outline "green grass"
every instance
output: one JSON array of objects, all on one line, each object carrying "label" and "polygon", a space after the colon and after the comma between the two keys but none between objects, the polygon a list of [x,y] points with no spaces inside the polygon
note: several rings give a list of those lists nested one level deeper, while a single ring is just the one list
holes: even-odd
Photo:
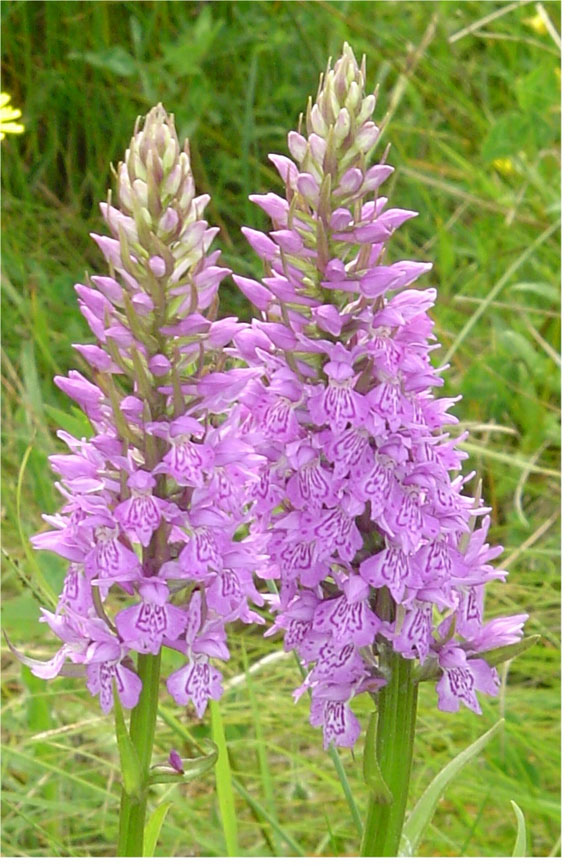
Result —
[{"label": "green grass", "polygon": [[[455,412],[472,432],[467,447],[493,513],[492,541],[503,544],[511,578],[488,591],[489,614],[529,611],[528,633],[541,633],[542,641],[511,665],[503,699],[484,701],[484,716],[440,714],[429,683],[421,691],[412,797],[415,801],[439,768],[505,714],[506,728],[447,791],[419,853],[425,856],[509,856],[517,833],[511,798],[525,814],[532,856],[556,855],[560,831],[559,550],[560,357],[559,248],[560,169],[559,134],[560,4],[542,4],[555,33],[531,27],[536,5],[475,2],[123,2],[13,2],[2,3],[3,87],[22,110],[26,133],[3,140],[3,543],[8,555],[4,566],[3,623],[12,641],[26,650],[52,650],[26,579],[39,573],[52,591],[60,588],[64,564],[48,554],[30,554],[25,538],[42,527],[41,513],[58,507],[46,455],[61,447],[54,431],[64,424],[81,436],[83,421],[52,383],[53,376],[79,364],[70,343],[84,341],[89,329],[76,308],[73,283],[102,268],[101,258],[87,233],[103,228],[97,207],[110,181],[109,163],[121,158],[136,118],[159,100],[176,116],[179,132],[190,137],[198,190],[213,196],[208,219],[220,226],[226,264],[243,274],[259,273],[239,226],[265,227],[264,219],[246,195],[279,188],[266,154],[280,151],[330,55],[336,56],[347,38],[358,56],[366,52],[369,86],[380,85],[378,117],[389,111],[390,160],[397,168],[387,187],[393,205],[419,210],[420,216],[400,229],[390,248],[394,258],[432,259],[439,298],[434,314],[442,348],[436,357],[449,359],[445,393],[464,395]],[[3,856],[111,856],[117,834],[119,773],[112,725],[78,681],[32,683],[3,648]],[[228,690],[221,706],[234,789],[239,852],[248,856],[357,854],[354,820],[330,756],[322,753],[319,732],[308,726],[308,697],[293,705],[290,693],[300,680],[293,657],[260,668]],[[153,792],[150,806],[172,803],[155,851],[158,856],[224,856],[226,846],[213,773],[185,786]],[[225,681],[243,672],[245,653],[251,663],[280,646],[262,639],[259,627],[236,630]],[[367,796],[361,776],[361,742],[354,754],[340,753],[356,804],[363,815]],[[196,740],[210,735],[210,716],[202,722],[164,697],[165,705]],[[159,717],[156,760],[176,746],[184,756],[185,740]],[[249,310],[227,280],[221,291],[223,312],[248,318]],[[363,695],[355,703],[362,721],[369,708]]]}]

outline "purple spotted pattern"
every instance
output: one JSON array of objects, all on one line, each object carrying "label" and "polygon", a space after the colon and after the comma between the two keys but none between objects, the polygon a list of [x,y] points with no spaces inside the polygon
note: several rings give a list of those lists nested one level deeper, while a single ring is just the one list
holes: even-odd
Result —
[{"label": "purple spotted pattern", "polygon": [[394,170],[384,162],[369,164],[381,130],[372,119],[376,96],[364,94],[365,74],[347,45],[340,60],[323,76],[314,105],[309,99],[304,132],[289,133],[289,156],[270,155],[285,186],[285,193],[250,196],[273,221],[269,234],[245,228],[243,233],[263,263],[266,276],[260,281],[236,275],[234,281],[259,312],[250,329],[235,334],[236,351],[254,368],[264,365],[264,377],[251,380],[241,395],[243,429],[259,435],[267,462],[251,492],[256,498],[253,535],[268,560],[259,573],[279,590],[272,600],[276,618],[269,634],[282,630],[286,650],[296,650],[308,674],[296,697],[311,689],[310,723],[323,728],[324,745],[352,746],[360,731],[349,701],[358,692],[379,690],[385,683],[381,645],[440,672],[437,688],[441,710],[455,711],[461,703],[480,713],[476,693],[497,694],[497,673],[477,654],[520,640],[525,614],[483,622],[484,584],[506,575],[489,564],[502,550],[487,544],[488,509],[464,491],[462,438],[451,439],[443,429],[457,421],[449,412],[455,400],[433,396],[443,380],[430,361],[436,345],[428,312],[435,302],[436,289],[413,286],[432,267],[428,262],[392,261],[387,250],[391,235],[416,213],[391,206],[379,190]]}]

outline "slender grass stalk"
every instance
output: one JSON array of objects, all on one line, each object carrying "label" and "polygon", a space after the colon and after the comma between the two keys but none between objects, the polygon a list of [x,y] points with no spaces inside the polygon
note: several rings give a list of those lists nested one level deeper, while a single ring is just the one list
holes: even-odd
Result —
[{"label": "slender grass stalk", "polygon": [[329,746],[329,753],[333,762],[354,823],[360,838],[363,832],[363,826],[358,807],[355,800],[343,765],[337,750],[335,746]]},{"label": "slender grass stalk", "polygon": [[[245,644],[242,640],[242,651],[244,662],[244,668],[250,704],[253,715],[258,762],[262,783],[264,802],[268,811],[276,821],[275,801],[272,782],[272,778],[268,762],[264,736],[261,723],[261,715],[254,685],[249,669],[250,665]],[[279,838],[275,838],[272,842],[276,856],[282,856],[281,844]]]},{"label": "slender grass stalk", "polygon": [[[37,679],[25,668],[21,673],[29,693],[29,697],[27,701],[27,724],[30,732],[39,732],[49,730],[54,727],[50,704],[47,697],[45,683]],[[42,800],[48,803],[57,803],[60,798],[60,786],[57,777],[52,778],[48,775],[41,789]],[[62,819],[55,809],[53,815],[45,825],[45,829],[57,839],[62,835]],[[40,741],[34,745],[34,754],[48,758],[53,754],[53,747],[48,743],[44,743]]]},{"label": "slender grass stalk", "polygon": [[418,687],[412,678],[413,661],[405,659],[397,653],[391,653],[389,657],[390,680],[379,692],[377,698],[378,713],[375,760],[369,769],[373,772],[375,767],[379,779],[383,779],[391,793],[393,800],[389,803],[375,792],[371,792],[360,856],[397,856],[406,809],[414,742]]},{"label": "slender grass stalk", "polygon": [[218,749],[218,760],[215,766],[216,787],[226,847],[228,856],[238,856],[239,853],[235,804],[232,787],[232,774],[229,760],[222,716],[217,702],[212,701],[210,705],[212,725],[212,738]]},{"label": "slender grass stalk", "polygon": [[141,696],[131,715],[130,736],[143,770],[143,784],[140,799],[129,797],[124,790],[121,799],[117,856],[143,856],[144,829],[148,790],[148,777],[153,747],[157,713],[161,658],[157,655],[138,654],[138,674],[142,682]]},{"label": "slender grass stalk", "polygon": [[248,804],[259,818],[267,822],[284,843],[289,846],[292,852],[296,855],[302,857],[308,856],[305,850],[299,844],[264,806],[250,794],[246,788],[233,776],[232,779],[232,784],[234,788],[238,793]]}]

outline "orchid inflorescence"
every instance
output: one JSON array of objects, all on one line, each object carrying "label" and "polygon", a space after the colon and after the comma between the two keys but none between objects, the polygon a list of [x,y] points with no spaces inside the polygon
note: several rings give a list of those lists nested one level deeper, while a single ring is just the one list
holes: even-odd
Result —
[{"label": "orchid inflorescence", "polygon": [[250,325],[229,317],[215,322],[218,285],[230,271],[217,265],[219,252],[208,252],[217,231],[201,218],[209,196],[195,196],[188,146],[180,149],[171,117],[159,106],[150,112],[117,170],[118,206],[101,205],[112,238],[94,235],[111,272],[76,287],[81,310],[95,336],[95,344],[76,347],[92,371],[90,380],[75,370],[55,382],[88,416],[94,433],[87,441],[59,432],[71,453],[51,458],[65,502],[58,516],[46,518],[53,528],[33,538],[36,547],[56,552],[71,562],[56,611],[41,614],[63,645],[50,662],[26,661],[38,677],[83,673],[106,713],[113,707],[113,683],[125,708],[136,705],[142,687],[130,655],[158,654],[163,645],[179,652],[184,664],[167,679],[167,689],[180,705],[192,700],[199,716],[222,693],[221,674],[210,660],[227,660],[226,623],[264,623],[257,610],[267,599],[276,615],[268,635],[283,629],[285,650],[295,650],[308,674],[294,697],[312,690],[311,724],[323,727],[324,745],[353,746],[361,729],[349,703],[354,694],[381,690],[390,677],[387,652],[417,660],[417,678],[438,678],[439,708],[454,712],[461,703],[480,713],[476,692],[497,694],[497,673],[481,654],[520,640],[525,614],[483,621],[484,585],[506,575],[489,564],[502,550],[486,543],[490,510],[464,492],[462,435],[452,439],[443,429],[457,420],[449,411],[456,399],[433,397],[443,379],[430,360],[436,344],[428,311],[435,303],[436,289],[410,287],[431,268],[430,263],[388,260],[389,237],[415,212],[389,207],[380,189],[394,171],[384,160],[370,164],[382,129],[372,120],[377,96],[365,94],[365,71],[346,44],[341,59],[323,76],[314,106],[309,99],[304,128],[289,134],[290,157],[271,155],[286,189],[284,198],[273,193],[250,196],[272,220],[272,232],[242,230],[266,268],[263,280],[234,275],[236,284],[259,312]]},{"label": "orchid inflorescence", "polygon": [[260,311],[261,319],[234,339],[253,367],[263,361],[266,375],[250,382],[241,396],[248,425],[259,432],[267,462],[261,469],[252,535],[270,558],[259,574],[279,583],[274,630],[283,629],[285,648],[296,651],[309,671],[295,698],[312,689],[311,723],[323,726],[324,744],[353,745],[361,727],[348,705],[353,694],[381,689],[386,681],[382,660],[386,647],[439,673],[439,709],[453,711],[462,703],[481,713],[475,691],[497,694],[497,673],[479,654],[519,640],[526,614],[482,622],[485,583],[506,575],[488,564],[503,549],[485,544],[490,510],[462,492],[467,479],[458,474],[466,454],[459,447],[466,434],[451,440],[442,428],[457,421],[448,411],[456,400],[434,397],[432,389],[443,384],[441,369],[434,369],[429,356],[436,348],[427,311],[435,302],[436,290],[409,288],[432,267],[428,262],[387,261],[387,242],[398,227],[417,213],[387,206],[387,198],[377,192],[394,170],[383,161],[369,165],[382,129],[372,120],[377,96],[365,94],[365,67],[359,68],[347,44],[341,57],[322,79],[314,106],[309,98],[304,129],[288,133],[290,157],[270,154],[285,186],[285,198],[271,194],[250,196],[273,220],[270,235],[244,228],[243,232],[267,270],[262,283],[235,275],[235,282]]},{"label": "orchid inflorescence", "polygon": [[132,652],[157,654],[164,645],[180,652],[185,664],[169,676],[166,688],[180,705],[191,700],[201,717],[210,697],[221,697],[221,675],[210,659],[228,659],[225,628],[229,621],[264,622],[248,602],[263,603],[251,577],[258,560],[250,542],[233,540],[245,519],[244,492],[260,460],[239,432],[239,409],[234,400],[255,369],[227,369],[224,347],[243,326],[234,317],[214,321],[219,283],[230,271],[217,265],[220,252],[207,252],[218,230],[202,219],[209,196],[196,196],[188,146],[180,149],[172,120],[159,105],[148,114],[142,129],[137,129],[117,174],[118,208],[104,202],[100,209],[113,237],[92,235],[109,264],[110,276],[92,276],[89,285],[76,285],[81,310],[96,338],[96,344],[75,346],[91,369],[91,381],[75,370],[55,383],[83,409],[94,430],[89,441],[59,432],[71,453],[50,458],[66,503],[57,516],[45,518],[54,528],[33,538],[34,547],[53,551],[71,561],[55,613],[43,609],[43,618],[64,644],[49,662],[28,662],[35,675],[45,678],[84,670],[90,692],[99,696],[102,709],[107,713],[113,705],[113,681],[125,708],[136,706],[142,685],[131,661]]}]

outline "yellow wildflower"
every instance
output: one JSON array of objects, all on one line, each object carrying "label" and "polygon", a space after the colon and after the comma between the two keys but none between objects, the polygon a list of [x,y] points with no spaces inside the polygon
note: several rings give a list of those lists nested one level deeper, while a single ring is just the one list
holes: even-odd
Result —
[{"label": "yellow wildflower", "polygon": [[506,175],[511,175],[514,171],[513,161],[509,158],[496,158],[492,164],[501,174]]},{"label": "yellow wildflower", "polygon": [[9,94],[5,93],[0,93],[0,141],[4,138],[6,133],[18,134],[24,132],[24,126],[20,123],[13,122],[21,117],[21,111],[10,106],[10,102],[11,98]]},{"label": "yellow wildflower", "polygon": [[532,29],[539,35],[545,35],[548,31],[543,17],[538,10],[538,12],[535,15],[529,18],[523,19],[524,23],[528,25]]}]

